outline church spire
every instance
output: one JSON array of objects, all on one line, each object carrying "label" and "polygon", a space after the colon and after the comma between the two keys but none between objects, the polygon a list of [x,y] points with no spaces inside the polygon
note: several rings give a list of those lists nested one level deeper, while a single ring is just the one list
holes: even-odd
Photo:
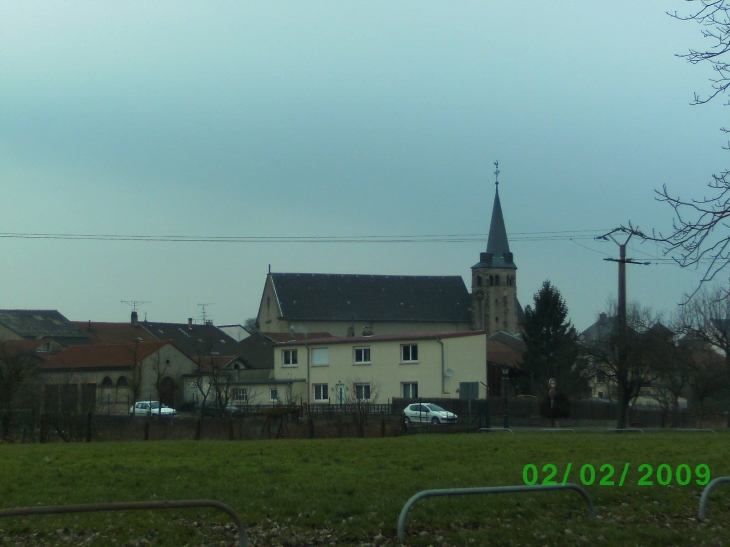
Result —
[{"label": "church spire", "polygon": [[498,162],[495,162],[495,195],[492,212],[486,252],[480,254],[480,262],[472,268],[502,268],[515,269],[517,268],[513,261],[513,256],[509,248],[509,244],[499,195],[498,186],[499,185],[498,176],[500,172],[498,168]]}]

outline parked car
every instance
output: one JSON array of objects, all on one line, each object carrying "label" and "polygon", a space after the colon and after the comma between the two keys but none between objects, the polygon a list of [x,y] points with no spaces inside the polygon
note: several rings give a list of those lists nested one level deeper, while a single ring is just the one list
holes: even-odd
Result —
[{"label": "parked car", "polygon": [[157,401],[137,401],[129,410],[129,415],[142,416],[147,416],[149,415],[154,416],[171,417],[177,415],[177,411]]},{"label": "parked car", "polygon": [[430,423],[434,424],[451,423],[455,423],[457,419],[457,415],[444,409],[436,404],[428,403],[416,403],[406,406],[403,412],[405,423]]},{"label": "parked car", "polygon": [[[219,404],[214,398],[213,400],[207,399],[203,407],[203,401],[199,401],[195,406],[195,412],[200,415],[216,417],[221,415]],[[238,416],[243,414],[242,408],[229,402],[223,409],[223,414],[227,416],[228,415]]]}]

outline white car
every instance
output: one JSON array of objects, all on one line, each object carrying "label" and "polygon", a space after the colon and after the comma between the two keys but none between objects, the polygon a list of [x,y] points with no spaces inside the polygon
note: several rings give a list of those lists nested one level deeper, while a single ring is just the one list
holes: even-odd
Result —
[{"label": "white car", "polygon": [[130,409],[128,414],[133,415],[148,416],[146,415],[156,416],[171,417],[177,415],[177,411],[157,401],[137,401]]},{"label": "white car", "polygon": [[428,403],[416,403],[406,406],[403,412],[405,423],[430,423],[434,424],[451,423],[455,423],[457,419],[457,415],[444,409],[436,404]]}]

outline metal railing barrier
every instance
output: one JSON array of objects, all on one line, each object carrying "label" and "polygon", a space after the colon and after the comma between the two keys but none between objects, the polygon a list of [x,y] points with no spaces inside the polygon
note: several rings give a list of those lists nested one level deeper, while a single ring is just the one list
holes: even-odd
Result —
[{"label": "metal railing barrier", "polygon": [[726,476],[714,479],[705,486],[701,495],[699,506],[699,521],[705,521],[707,514],[707,506],[711,492],[718,486],[722,483],[730,483],[730,476]]},{"label": "metal railing barrier", "polygon": [[543,432],[569,432],[576,433],[576,430],[571,428],[543,428],[538,431]]},{"label": "metal railing barrier", "polygon": [[54,514],[133,510],[211,507],[218,509],[228,514],[235,523],[239,536],[239,547],[246,547],[247,544],[244,525],[238,514],[229,506],[221,502],[210,500],[168,500],[166,501],[133,502],[98,503],[94,504],[46,506],[16,508],[0,510],[0,517]]},{"label": "metal railing barrier", "polygon": [[563,485],[537,485],[515,486],[489,487],[464,488],[427,490],[419,492],[410,498],[403,507],[398,518],[397,525],[397,538],[400,540],[405,539],[405,523],[408,515],[413,505],[420,500],[429,497],[452,496],[459,496],[483,494],[521,493],[541,491],[564,490],[573,490],[579,493],[586,501],[590,518],[595,518],[595,511],[593,502],[586,490],[575,484],[570,483]]}]

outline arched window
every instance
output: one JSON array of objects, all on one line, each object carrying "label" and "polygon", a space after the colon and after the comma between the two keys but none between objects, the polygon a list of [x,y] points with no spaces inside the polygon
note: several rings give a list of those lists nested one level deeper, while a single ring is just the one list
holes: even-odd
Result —
[{"label": "arched window", "polygon": [[477,277],[477,286],[480,287],[481,287],[483,282],[482,277],[483,276],[479,275]]},{"label": "arched window", "polygon": [[124,376],[120,376],[117,381],[117,386],[121,387],[125,387],[129,385],[128,382],[127,378]]},{"label": "arched window", "polygon": [[111,378],[108,376],[107,376],[103,378],[101,386],[113,386],[113,382]]},{"label": "arched window", "polygon": [[500,280],[499,275],[495,275],[494,278],[494,284],[495,286],[499,286],[500,284]]},{"label": "arched window", "polygon": [[489,277],[489,282],[490,286],[493,286],[494,284],[494,277],[495,276],[491,275]]}]

